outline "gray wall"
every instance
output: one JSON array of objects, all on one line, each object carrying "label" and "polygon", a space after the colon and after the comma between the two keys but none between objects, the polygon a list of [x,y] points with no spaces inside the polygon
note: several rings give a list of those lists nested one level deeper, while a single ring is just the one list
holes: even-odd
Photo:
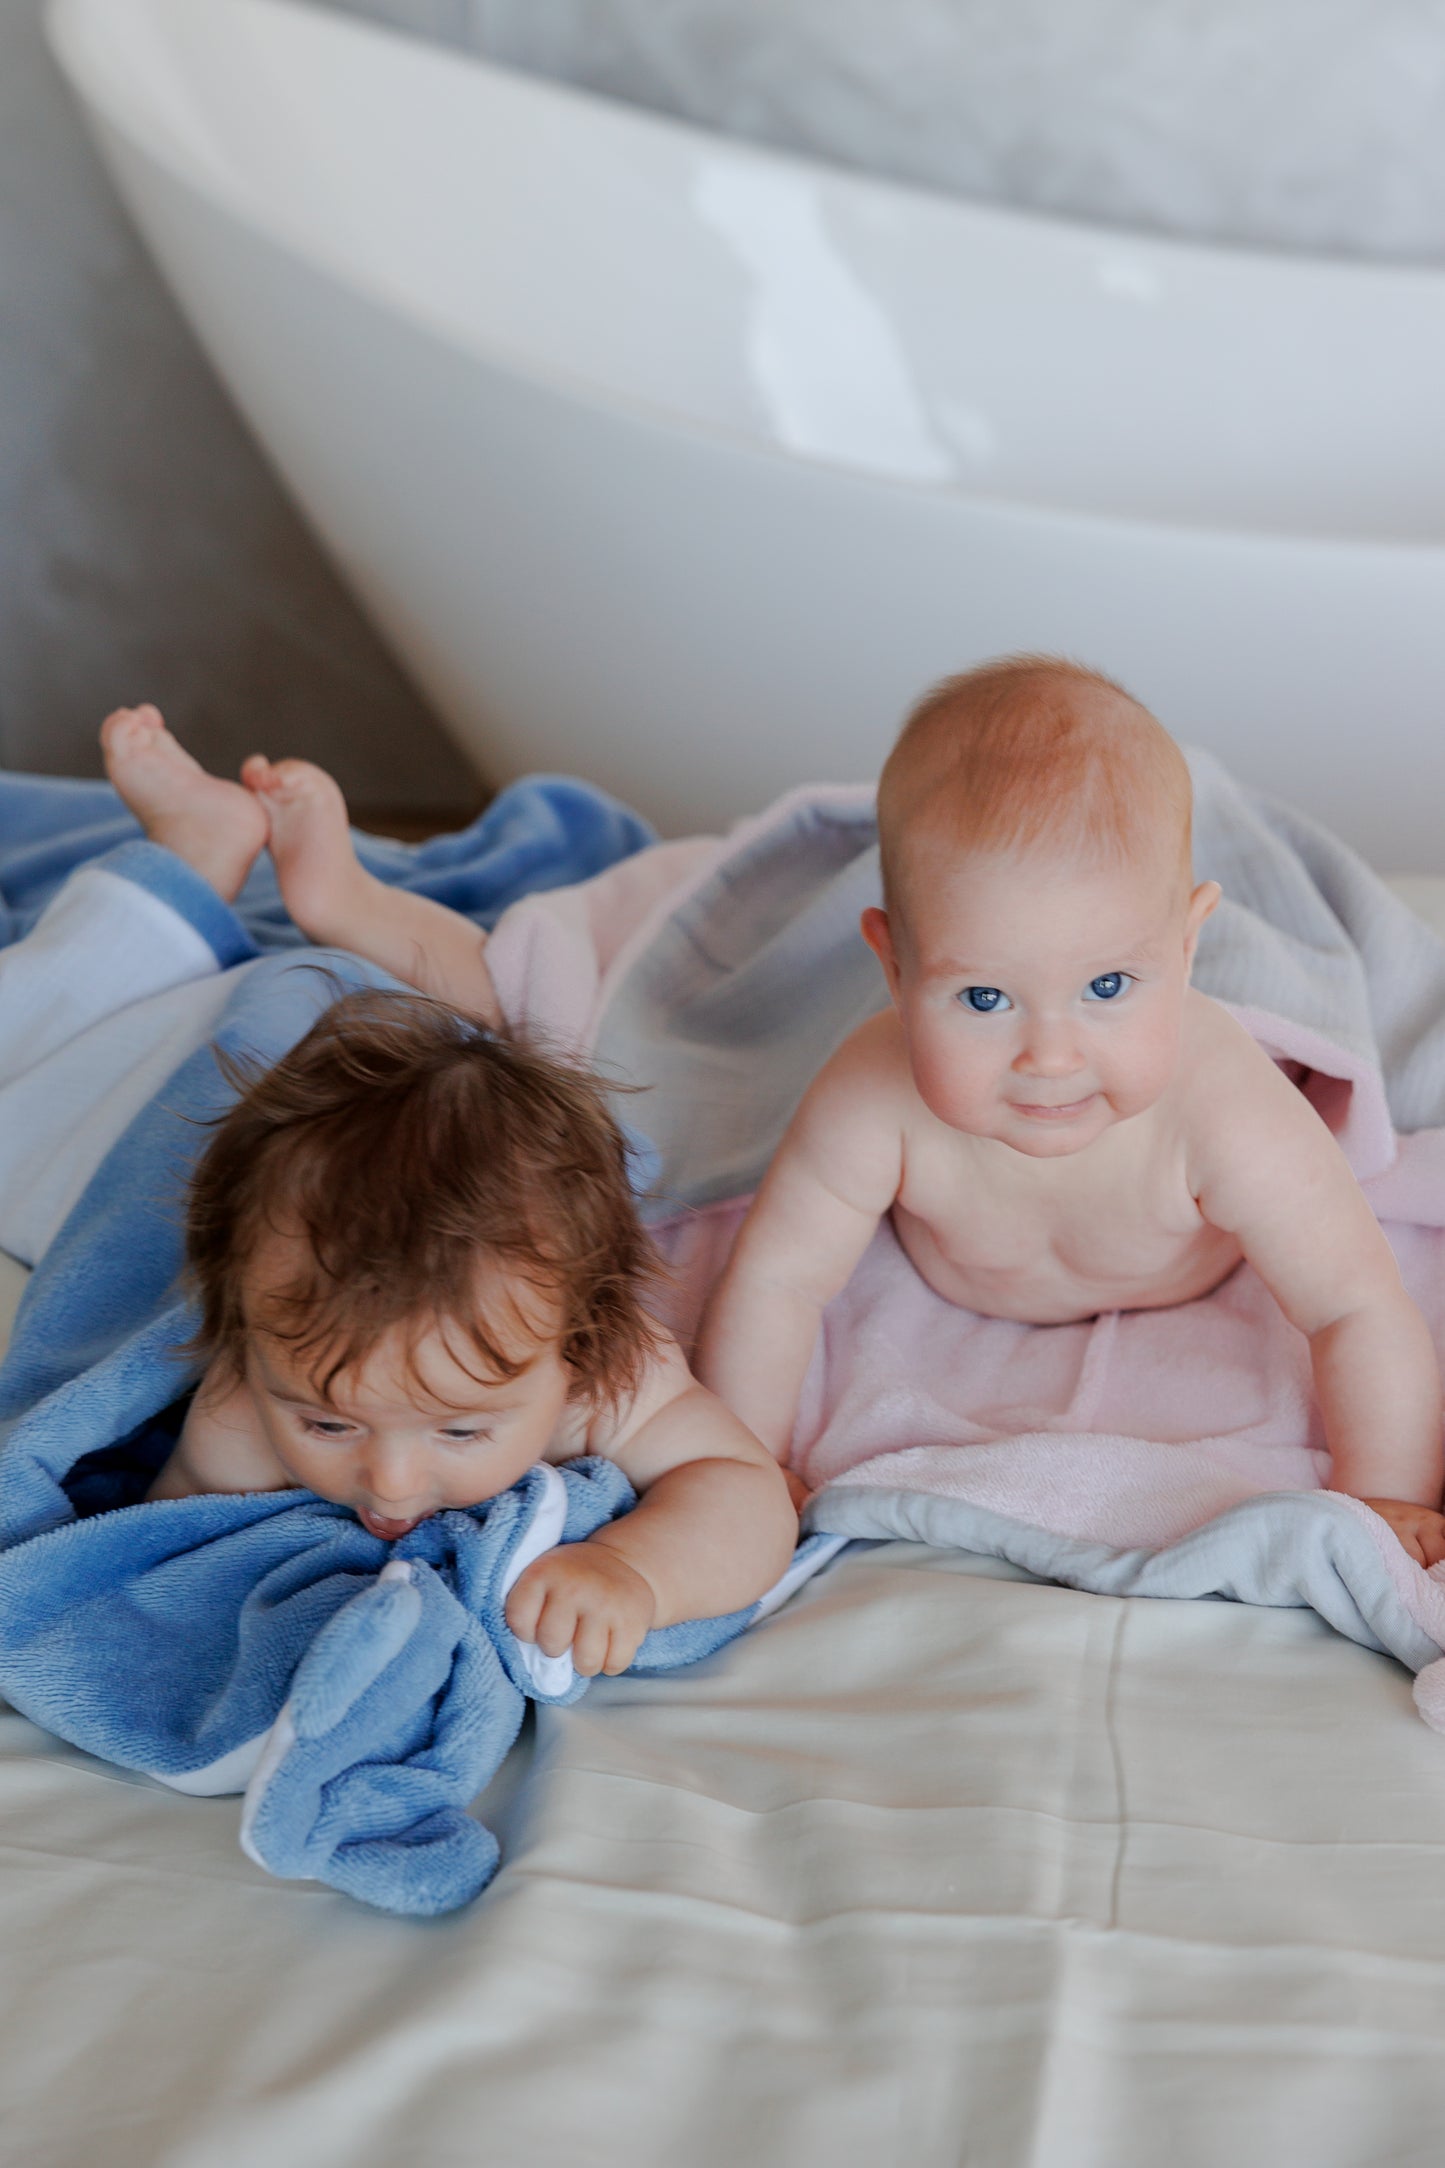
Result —
[{"label": "gray wall", "polygon": [[722,130],[973,197],[1205,239],[1436,263],[1445,258],[1445,0],[321,0],[328,4]]},{"label": "gray wall", "polygon": [[302,753],[332,768],[357,806],[466,813],[480,794],[474,776],[350,601],[273,479],[165,293],[111,193],[42,42],[39,0],[0,0],[0,765],[67,774],[98,773],[94,736],[101,716],[116,703],[156,698],[206,764],[231,773],[248,750]]}]

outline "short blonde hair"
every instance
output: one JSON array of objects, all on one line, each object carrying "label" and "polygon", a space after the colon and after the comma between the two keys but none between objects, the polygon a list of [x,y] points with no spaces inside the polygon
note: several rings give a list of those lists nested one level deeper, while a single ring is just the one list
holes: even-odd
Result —
[{"label": "short blonde hair", "polygon": [[1192,788],[1187,765],[1178,746],[1155,718],[1111,678],[1066,658],[1018,653],[938,683],[910,712],[879,780],[878,815],[885,904],[895,910],[905,890],[907,845],[921,834],[941,835],[960,850],[999,851],[1047,843],[1080,854],[1124,862],[1144,852],[1177,851],[1187,882],[1190,867]]}]

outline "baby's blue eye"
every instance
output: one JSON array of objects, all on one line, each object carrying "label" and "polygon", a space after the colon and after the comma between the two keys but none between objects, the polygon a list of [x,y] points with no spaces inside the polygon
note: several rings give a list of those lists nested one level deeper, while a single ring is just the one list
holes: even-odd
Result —
[{"label": "baby's blue eye", "polygon": [[996,987],[980,986],[971,986],[962,990],[958,999],[976,1013],[985,1014],[997,1013],[1009,1009],[1012,1005],[1006,994]]},{"label": "baby's blue eye", "polygon": [[1125,989],[1129,981],[1128,975],[1118,972],[1109,972],[1095,977],[1090,983],[1088,990],[1089,996],[1100,1001],[1110,1001],[1116,999]]}]

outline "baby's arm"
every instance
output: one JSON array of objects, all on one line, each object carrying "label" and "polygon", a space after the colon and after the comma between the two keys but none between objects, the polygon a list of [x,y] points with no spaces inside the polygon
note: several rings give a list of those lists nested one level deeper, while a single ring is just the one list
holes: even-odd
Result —
[{"label": "baby's arm", "polygon": [[1435,1350],[1423,1317],[1404,1289],[1392,1250],[1333,1137],[1302,1095],[1251,1045],[1227,1062],[1192,1148],[1199,1207],[1209,1222],[1237,1235],[1246,1257],[1271,1289],[1285,1314],[1309,1339],[1314,1380],[1332,1463],[1332,1486],[1369,1504],[1391,1524],[1407,1550],[1426,1566],[1445,1556],[1445,1524],[1439,1513],[1442,1486],[1441,1381]]},{"label": "baby's arm", "polygon": [[676,1344],[666,1336],[641,1392],[617,1422],[593,1426],[587,1448],[613,1459],[641,1495],[637,1507],[581,1543],[565,1545],[539,1559],[521,1575],[507,1602],[507,1620],[519,1637],[536,1641],[549,1656],[571,1650],[574,1667],[584,1675],[625,1670],[647,1631],[691,1618],[720,1616],[756,1601],[783,1573],[797,1540],[797,1520],[782,1472],[764,1448],[720,1402],[694,1380]]},{"label": "baby's arm", "polygon": [[826,1304],[844,1288],[900,1188],[903,1162],[902,1121],[875,1027],[865,1025],[820,1072],[795,1114],[739,1232],[728,1265],[709,1302],[698,1333],[697,1372],[781,1461],[788,1453],[801,1392]]}]

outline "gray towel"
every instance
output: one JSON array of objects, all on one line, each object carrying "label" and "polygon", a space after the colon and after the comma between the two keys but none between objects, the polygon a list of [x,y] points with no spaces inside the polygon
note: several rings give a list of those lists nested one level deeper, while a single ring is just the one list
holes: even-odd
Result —
[{"label": "gray towel", "polygon": [[[786,802],[777,819],[747,830],[698,890],[683,900],[618,987],[602,1020],[595,1053],[609,1073],[648,1080],[650,1091],[628,1108],[661,1155],[657,1213],[745,1192],[755,1186],[809,1080],[836,1046],[887,999],[879,967],[856,930],[861,909],[880,900],[873,805],[867,790],[822,787]],[[1445,1124],[1445,947],[1353,852],[1313,821],[1235,783],[1211,755],[1194,751],[1196,877],[1220,882],[1225,900],[1203,930],[1195,982],[1215,998],[1288,1017],[1381,1069],[1395,1126],[1403,1132]]]}]

